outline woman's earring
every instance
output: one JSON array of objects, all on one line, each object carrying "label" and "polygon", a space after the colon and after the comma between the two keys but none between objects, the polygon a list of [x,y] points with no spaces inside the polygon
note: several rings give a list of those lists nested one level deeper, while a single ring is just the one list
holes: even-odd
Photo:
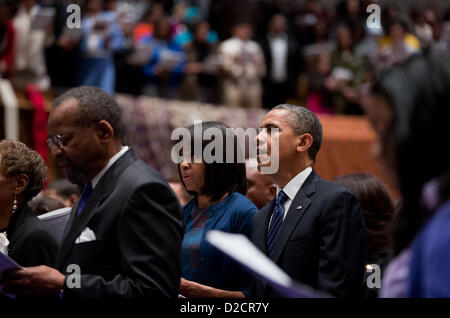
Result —
[{"label": "woman's earring", "polygon": [[12,210],[12,213],[13,215],[16,210],[18,206],[17,205],[18,201],[17,203],[16,196],[14,196],[14,198]]}]

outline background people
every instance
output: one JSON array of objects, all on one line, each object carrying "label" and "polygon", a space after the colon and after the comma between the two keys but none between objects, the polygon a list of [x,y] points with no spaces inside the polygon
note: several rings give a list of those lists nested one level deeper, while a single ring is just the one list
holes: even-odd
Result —
[{"label": "background people", "polygon": [[[372,175],[368,174],[351,174],[333,179],[334,182],[346,188],[352,192],[358,200],[364,213],[364,219],[366,228],[367,248],[367,252],[366,269],[374,264],[379,266],[382,274],[385,268],[391,259],[392,249],[392,239],[389,230],[389,226],[394,216],[394,205],[387,188],[379,179]],[[367,288],[368,297],[377,297],[377,288]],[[363,284],[367,287],[366,279]]]},{"label": "background people", "polygon": [[79,197],[81,193],[79,186],[70,182],[69,180],[65,179],[59,179],[61,180],[56,180],[50,183],[42,193],[43,197],[50,197],[56,199],[60,201],[67,207],[72,207]]},{"label": "background people", "polygon": [[246,197],[256,205],[259,210],[272,200],[273,200],[276,194],[276,186],[270,176],[262,173],[258,171],[257,166],[258,165],[257,160],[255,158],[246,160],[247,194],[246,192]]},{"label": "background people", "polygon": [[[448,260],[444,251],[448,245],[447,217],[448,213],[448,155],[442,146],[442,137],[446,135],[446,120],[449,116],[447,104],[450,81],[449,55],[431,50],[426,50],[420,54],[415,55],[385,72],[372,88],[366,104],[367,113],[379,138],[378,155],[385,160],[387,167],[391,170],[402,193],[403,201],[401,210],[395,219],[394,236],[396,258],[388,267],[395,267],[395,271],[387,269],[390,275],[383,280],[384,296],[439,297],[446,297],[450,295],[448,285]],[[428,152],[426,156],[417,157],[412,154],[417,152],[417,145],[425,145]],[[404,91],[411,92],[405,100]]]}]

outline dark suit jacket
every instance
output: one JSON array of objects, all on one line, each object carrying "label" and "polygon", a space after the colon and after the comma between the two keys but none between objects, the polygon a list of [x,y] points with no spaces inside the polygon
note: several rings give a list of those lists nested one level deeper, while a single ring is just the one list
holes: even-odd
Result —
[{"label": "dark suit jacket", "polygon": [[[69,276],[65,276],[64,297],[88,297],[92,298],[109,297],[177,297],[181,272],[180,255],[182,236],[182,223],[180,208],[175,196],[162,175],[136,157],[133,150],[129,150],[112,165],[103,176],[86,202],[84,209],[76,216],[78,201],[74,206],[64,234],[63,241],[57,257],[56,267],[63,273],[68,275],[67,265],[74,264],[80,265],[81,279],[81,288],[69,288],[67,284]],[[87,226],[95,235],[95,240],[75,244],[76,239]]]},{"label": "dark suit jacket", "polygon": [[[283,96],[283,98],[294,97],[297,84],[298,74],[299,76],[302,66],[302,57],[300,53],[300,49],[296,41],[292,37],[288,36],[287,41],[287,54],[286,71],[287,77],[285,83],[288,87],[289,96]],[[266,35],[260,42],[264,55],[266,66],[266,74],[263,80],[263,84],[265,88],[270,89],[270,85],[272,85],[272,54],[269,39]]]},{"label": "dark suit jacket", "polygon": [[50,227],[34,215],[26,203],[18,208],[12,216],[8,225],[7,232],[7,237],[10,242],[8,256],[10,257],[20,265],[24,267],[43,265],[54,266],[57,252],[59,247],[57,241],[53,236]]},{"label": "dark suit jacket", "polygon": [[[322,179],[313,170],[297,193],[291,205],[276,239],[273,253],[271,259],[295,280],[302,283],[335,296],[361,296],[365,262],[365,228],[363,213],[357,200],[349,191],[338,185]],[[264,207],[255,216],[253,222],[252,242],[267,255],[266,242],[268,227],[274,204],[274,199]],[[268,297],[279,297],[274,290],[259,281],[255,281],[252,291],[251,296],[259,298]],[[298,210],[299,205],[303,207]]]}]

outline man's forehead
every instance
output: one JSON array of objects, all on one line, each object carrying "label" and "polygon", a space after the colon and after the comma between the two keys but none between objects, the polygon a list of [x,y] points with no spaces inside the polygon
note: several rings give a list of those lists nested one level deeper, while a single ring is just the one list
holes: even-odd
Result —
[{"label": "man's forehead", "polygon": [[277,110],[272,110],[267,113],[263,121],[262,127],[263,126],[271,125],[275,125],[277,126],[280,124],[286,123],[289,124],[288,120],[287,120],[289,115],[289,111],[284,109],[275,109]]},{"label": "man's forehead", "polygon": [[57,107],[53,108],[50,114],[49,119],[49,126],[54,125],[58,125],[62,124],[64,125],[68,125],[75,122],[78,118],[79,114],[79,108],[78,101],[74,98],[70,98],[60,103]]}]

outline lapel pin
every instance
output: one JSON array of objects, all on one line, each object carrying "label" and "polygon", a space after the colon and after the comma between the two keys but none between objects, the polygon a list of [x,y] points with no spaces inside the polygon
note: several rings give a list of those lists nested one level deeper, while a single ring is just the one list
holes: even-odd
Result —
[{"label": "lapel pin", "polygon": [[300,210],[302,209],[302,205],[300,205],[295,209]]}]

